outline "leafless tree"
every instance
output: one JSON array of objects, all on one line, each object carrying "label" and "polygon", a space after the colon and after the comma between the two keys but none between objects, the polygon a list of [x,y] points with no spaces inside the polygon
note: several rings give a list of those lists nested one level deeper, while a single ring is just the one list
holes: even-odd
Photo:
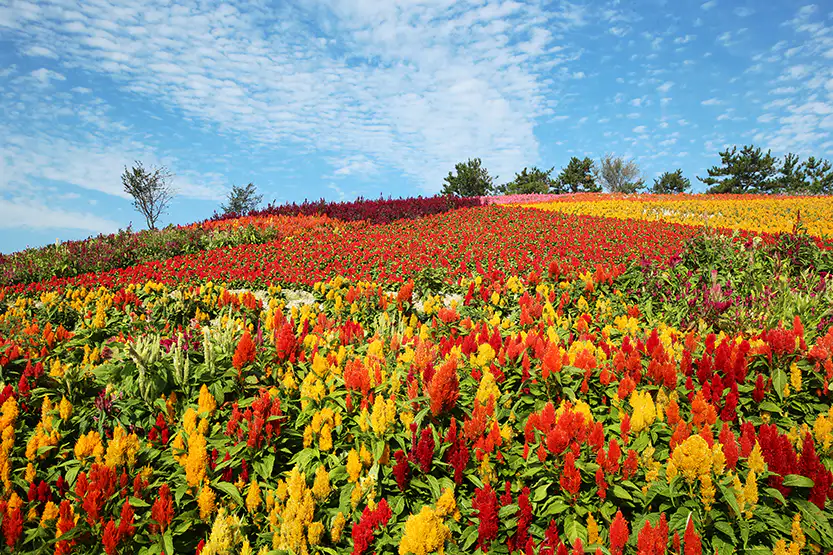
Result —
[{"label": "leafless tree", "polygon": [[160,216],[166,212],[168,206],[175,195],[171,182],[173,175],[166,167],[151,167],[146,170],[141,162],[137,161],[131,169],[126,168],[122,176],[124,191],[132,197],[134,208],[142,214],[145,218],[149,229],[156,229],[156,224]]}]

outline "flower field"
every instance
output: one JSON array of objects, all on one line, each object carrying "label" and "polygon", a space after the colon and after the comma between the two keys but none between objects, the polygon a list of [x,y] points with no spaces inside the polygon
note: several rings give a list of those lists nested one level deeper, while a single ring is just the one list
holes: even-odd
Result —
[{"label": "flower field", "polygon": [[[833,409],[830,402],[833,373],[833,254],[804,232],[758,234],[759,219],[743,220],[741,234],[627,216],[600,196],[598,214],[570,213],[577,199],[519,206],[494,205],[427,208],[422,199],[407,219],[393,220],[384,201],[379,216],[340,219],[335,208],[299,215],[280,212],[203,223],[213,230],[279,227],[276,240],[206,249],[111,270],[11,285],[0,290],[0,530],[5,553],[167,553],[426,554],[430,553],[631,554],[830,553],[833,549]],[[715,211],[742,218],[741,199],[707,200]],[[643,202],[695,202],[665,198]]]},{"label": "flower field", "polygon": [[546,202],[537,202],[528,198],[510,199],[517,203],[529,203],[536,208],[567,213],[627,219],[669,222],[697,226],[707,225],[715,228],[751,230],[768,233],[789,232],[793,227],[799,214],[808,232],[816,236],[830,238],[833,234],[833,197],[791,197],[775,198],[765,195],[684,195],[669,196],[657,195],[641,195],[637,196],[574,194]]}]

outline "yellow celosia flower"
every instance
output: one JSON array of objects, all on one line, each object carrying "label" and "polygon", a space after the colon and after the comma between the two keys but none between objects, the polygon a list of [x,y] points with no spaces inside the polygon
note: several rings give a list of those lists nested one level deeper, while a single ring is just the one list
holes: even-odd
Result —
[{"label": "yellow celosia flower", "polygon": [[793,362],[790,367],[790,383],[796,391],[801,391],[802,387],[802,374],[801,370],[797,364]]},{"label": "yellow celosia flower", "polygon": [[339,512],[335,517],[332,524],[330,533],[330,537],[333,544],[337,544],[340,540],[346,523],[346,519],[343,513]]},{"label": "yellow celosia flower", "polygon": [[445,542],[450,539],[451,535],[448,528],[434,510],[427,506],[423,506],[419,514],[409,516],[406,522],[403,536],[398,551],[400,555],[412,554],[417,555],[425,555],[436,552],[440,554],[444,553]]},{"label": "yellow celosia flower", "polygon": [[69,419],[72,413],[73,408],[71,403],[64,396],[59,405],[59,414],[61,419],[65,421]]},{"label": "yellow celosia flower", "polygon": [[751,470],[758,474],[762,473],[766,468],[766,464],[763,457],[761,448],[757,440],[747,460],[747,464]]},{"label": "yellow celosia flower", "polygon": [[206,447],[206,438],[197,431],[193,435],[189,436],[188,443],[188,453],[185,462],[186,480],[189,486],[194,487],[200,486],[205,478],[206,474],[206,467],[208,459]]},{"label": "yellow celosia flower", "polygon": [[816,441],[817,448],[820,443],[822,447],[826,452],[833,444],[833,406],[831,406],[827,414],[822,414],[818,416],[813,425],[813,434]]},{"label": "yellow celosia flower", "polygon": [[476,398],[480,403],[485,405],[489,400],[491,398],[498,402],[501,394],[497,384],[493,375],[487,368],[483,373],[476,395]]},{"label": "yellow celosia flower", "polygon": [[202,555],[230,555],[235,552],[235,548],[242,542],[242,537],[239,530],[240,524],[239,519],[233,516],[227,514],[225,508],[221,507],[218,511],[208,539],[205,544],[202,551]]},{"label": "yellow celosia flower", "polygon": [[48,501],[45,506],[41,519],[40,525],[43,529],[49,526],[51,522],[57,519],[59,515],[59,508],[53,501]]},{"label": "yellow celosia flower", "polygon": [[601,544],[601,539],[599,535],[599,529],[598,525],[593,516],[592,513],[588,513],[587,522],[587,537],[588,535],[587,543],[590,545]]},{"label": "yellow celosia flower", "polygon": [[252,477],[246,498],[246,507],[248,512],[251,513],[255,511],[260,505],[261,501],[261,492],[260,487],[256,480]]},{"label": "yellow celosia flower", "polygon": [[100,434],[96,431],[90,431],[85,435],[81,435],[77,441],[74,448],[74,452],[76,459],[83,461],[89,458],[94,458],[96,462],[100,463],[104,452],[104,448],[102,444]]},{"label": "yellow celosia flower", "polygon": [[[687,482],[691,483],[711,471],[712,461],[711,452],[705,439],[698,435],[693,435],[680,444],[675,447],[671,457],[671,461],[676,469],[681,473]],[[666,477],[668,474],[669,469],[666,469]]]},{"label": "yellow celosia flower", "polygon": [[197,500],[201,519],[206,520],[215,511],[215,493],[206,482],[201,489]]},{"label": "yellow celosia flower", "polygon": [[329,474],[324,465],[320,465],[316,472],[312,490],[313,495],[318,502],[326,498],[329,494],[331,490],[330,485]]},{"label": "yellow celosia flower", "polygon": [[216,409],[216,401],[204,383],[200,390],[198,404],[198,412],[202,414],[208,414],[209,416],[213,415]]},{"label": "yellow celosia flower", "polygon": [[197,428],[198,422],[198,414],[192,407],[188,407],[185,412],[183,416],[183,427],[185,431],[189,436],[195,432]]},{"label": "yellow celosia flower", "polygon": [[436,503],[436,513],[439,517],[444,518],[450,515],[457,521],[459,518],[459,511],[457,510],[457,506],[453,490],[449,488],[446,488]]},{"label": "yellow celosia flower", "polygon": [[758,501],[758,496],[757,479],[755,471],[751,470],[748,474],[743,493],[745,503],[747,504],[746,519],[752,519],[752,510]]},{"label": "yellow celosia flower", "polygon": [[631,429],[634,433],[638,433],[652,424],[655,420],[657,415],[655,405],[650,393],[643,390],[634,390],[629,401],[633,411],[631,418]]},{"label": "yellow celosia flower", "polygon": [[704,474],[699,477],[701,485],[700,492],[700,498],[706,512],[710,511],[715,499],[715,493],[716,493],[712,479],[710,474]]},{"label": "yellow celosia flower", "polygon": [[320,544],[324,534],[324,524],[318,521],[316,521],[309,524],[307,532],[307,539],[310,546],[314,546]]},{"label": "yellow celosia flower", "polygon": [[136,455],[140,448],[139,439],[135,433],[128,434],[123,427],[118,426],[114,428],[113,437],[108,443],[105,459],[105,465],[112,467],[126,465],[130,467],[134,466]]}]

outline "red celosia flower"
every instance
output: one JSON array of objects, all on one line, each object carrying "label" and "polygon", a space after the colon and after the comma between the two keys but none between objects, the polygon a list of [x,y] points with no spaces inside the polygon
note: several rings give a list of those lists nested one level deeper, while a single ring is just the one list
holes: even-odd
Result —
[{"label": "red celosia flower", "polygon": [[499,523],[498,512],[498,501],[496,492],[487,484],[484,488],[475,490],[475,498],[472,503],[472,508],[476,510],[479,522],[478,529],[478,547],[485,552],[488,551],[490,543],[497,537]]},{"label": "red celosia flower", "polygon": [[121,510],[118,531],[120,537],[131,536],[135,533],[134,520],[134,512],[128,500],[125,500]]},{"label": "red celosia flower", "polygon": [[565,458],[564,468],[560,480],[560,484],[563,490],[567,492],[574,497],[577,495],[581,485],[581,477],[575,465],[575,457],[572,452],[568,452]]},{"label": "red celosia flower", "polygon": [[454,408],[459,397],[459,381],[457,373],[457,357],[452,355],[436,372],[433,376],[428,386],[427,391],[430,401],[430,407],[433,415],[437,416]]},{"label": "red celosia flower", "polygon": [[685,531],[684,538],[684,555],[702,555],[702,550],[701,541],[694,528],[693,519],[689,518]]},{"label": "red celosia flower", "polygon": [[667,547],[667,536],[668,532],[667,523],[663,512],[660,523],[655,527],[651,525],[650,521],[646,520],[644,525],[638,536],[637,551],[637,555],[665,555]]},{"label": "red celosia flower", "polygon": [[8,547],[13,549],[19,538],[22,533],[23,527],[23,519],[20,507],[16,507],[13,511],[6,513],[2,520],[2,530],[5,538],[5,542]]},{"label": "red celosia flower", "polygon": [[400,490],[404,492],[408,485],[410,477],[410,468],[408,459],[403,450],[399,449],[394,454],[395,463],[393,469],[393,473],[397,484]]},{"label": "red celosia flower", "polygon": [[297,340],[290,322],[285,322],[281,327],[279,332],[276,330],[276,350],[277,356],[280,361],[285,361],[294,362],[297,346]]},{"label": "red celosia flower", "polygon": [[398,309],[402,310],[406,302],[410,304],[412,301],[412,295],[414,288],[414,284],[413,280],[409,280],[401,286],[397,294],[396,300]]},{"label": "red celosia flower", "polygon": [[234,367],[239,373],[244,365],[254,362],[255,358],[256,349],[248,330],[246,330],[240,340],[233,355],[232,362]]},{"label": "red celosia flower", "polygon": [[74,540],[60,540],[60,539],[62,535],[66,534],[75,527],[75,522],[73,516],[72,507],[69,500],[63,500],[59,507],[59,517],[56,524],[56,537],[60,541],[56,542],[55,555],[66,555],[70,553],[75,542]]},{"label": "red celosia flower", "polygon": [[433,437],[433,433],[430,427],[422,430],[419,441],[412,450],[411,456],[415,463],[419,465],[423,472],[427,474],[430,473],[433,460],[435,445]]},{"label": "red celosia flower", "polygon": [[113,555],[117,553],[118,545],[121,539],[114,521],[110,519],[105,526],[102,541],[106,555]]},{"label": "red celosia flower", "polygon": [[386,499],[382,499],[377,506],[376,509],[371,511],[369,507],[365,508],[358,523],[354,524],[351,533],[354,543],[353,555],[362,555],[368,548],[373,539],[373,534],[376,529],[386,525],[392,515],[392,513]]},{"label": "red celosia flower", "polygon": [[171,522],[174,514],[173,499],[172,500],[170,489],[167,483],[163,483],[159,490],[158,496],[151,509],[151,518],[156,523],[150,525],[152,531],[155,532],[163,533]]},{"label": "red celosia flower", "polygon": [[738,445],[734,434],[729,427],[728,423],[724,421],[719,437],[723,453],[726,460],[726,464],[729,469],[735,470],[739,455]]},{"label": "red celosia flower", "polygon": [[623,477],[627,480],[631,478],[636,472],[638,468],[638,460],[636,451],[630,449],[626,458],[625,462],[623,466]]},{"label": "red celosia flower", "polygon": [[610,525],[609,536],[611,555],[621,555],[629,537],[628,525],[621,512],[619,509]]}]

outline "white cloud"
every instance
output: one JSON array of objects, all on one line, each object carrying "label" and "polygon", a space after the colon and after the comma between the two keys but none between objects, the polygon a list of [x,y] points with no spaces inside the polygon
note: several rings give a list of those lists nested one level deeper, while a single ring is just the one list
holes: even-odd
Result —
[{"label": "white cloud", "polygon": [[755,13],[754,9],[747,7],[738,7],[733,10],[733,12],[736,16],[744,18],[752,15]]},{"label": "white cloud", "polygon": [[696,35],[687,34],[685,35],[680,37],[676,37],[673,42],[676,44],[686,44],[696,39]]},{"label": "white cloud", "polygon": [[716,98],[710,98],[701,102],[701,105],[708,106],[715,106],[723,104],[724,103],[720,100]]},{"label": "white cloud", "polygon": [[717,0],[710,0],[708,1],[703,3],[700,7],[704,10],[710,10],[717,6]]},{"label": "white cloud", "polygon": [[42,86],[50,85],[52,81],[65,81],[66,77],[62,74],[55,71],[44,68],[40,68],[31,72],[29,75],[31,78]]},{"label": "white cloud", "polygon": [[23,50],[23,54],[28,56],[37,57],[42,57],[55,59],[58,58],[57,54],[50,49],[45,47],[36,45],[33,45]]},{"label": "white cloud", "polygon": [[657,87],[657,91],[664,94],[669,92],[672,87],[673,87],[674,83],[670,81],[668,81]]},{"label": "white cloud", "polygon": [[565,86],[561,76],[582,75],[581,69],[569,67],[582,52],[554,42],[554,34],[586,26],[589,12],[578,4],[563,3],[555,11],[516,2],[471,2],[462,7],[451,0],[427,0],[423,2],[352,2],[338,0],[304,3],[253,4],[250,10],[229,4],[150,0],[140,5],[128,0],[113,0],[100,4],[75,2],[70,9],[20,9],[3,24],[27,36],[27,45],[54,48],[68,67],[105,74],[124,90],[137,93],[206,126],[264,147],[294,145],[319,151],[334,159],[362,154],[378,166],[398,170],[420,181],[427,190],[438,190],[446,167],[476,152],[493,173],[507,174],[538,154],[539,144],[534,132],[537,119],[553,110],[547,95]]},{"label": "white cloud", "polygon": [[0,198],[0,229],[17,229],[21,228],[38,229],[70,229],[88,231],[94,233],[112,233],[119,229],[118,223],[93,213],[68,210],[57,207],[51,207],[36,201],[21,201],[4,199]]},{"label": "white cloud", "polygon": [[647,127],[645,126],[637,126],[632,129],[632,132],[639,134],[643,134],[647,133]]}]

